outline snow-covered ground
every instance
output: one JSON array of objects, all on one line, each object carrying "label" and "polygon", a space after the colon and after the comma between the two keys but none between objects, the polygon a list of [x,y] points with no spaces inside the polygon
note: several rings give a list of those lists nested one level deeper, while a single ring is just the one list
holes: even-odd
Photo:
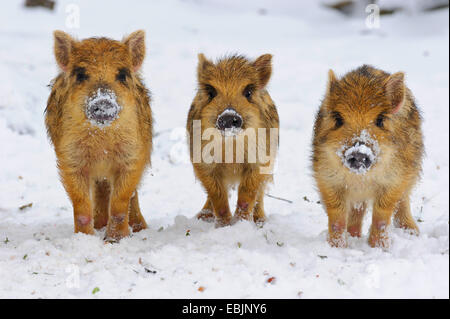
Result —
[{"label": "snow-covered ground", "polygon": [[[2,1],[0,14],[0,298],[76,297],[203,298],[362,298],[366,297],[449,298],[449,12],[444,10],[421,14],[406,10],[393,16],[382,17],[380,29],[368,30],[364,16],[349,18],[324,8],[314,1],[227,1],[223,0],[105,1],[58,1],[54,13],[42,9],[24,10],[21,1]],[[148,52],[143,69],[145,80],[153,95],[152,109],[156,120],[152,170],[145,176],[140,192],[141,208],[150,228],[116,244],[104,244],[102,231],[90,236],[73,233],[72,207],[58,178],[53,150],[46,136],[43,113],[49,92],[46,86],[57,72],[52,49],[52,30],[62,29],[80,38],[102,35],[117,39],[141,27],[146,30]],[[393,245],[389,251],[369,248],[367,242],[370,214],[365,221],[365,236],[359,240],[351,239],[347,249],[330,248],[326,241],[327,220],[312,179],[309,160],[313,118],[324,93],[328,68],[342,74],[364,63],[368,63],[391,72],[406,71],[408,84],[423,111],[426,152],[423,177],[412,195],[412,209],[422,233],[417,238],[397,229],[393,229]],[[268,193],[293,201],[290,203],[266,197],[267,222],[262,229],[245,222],[219,229],[194,218],[206,198],[185,157],[184,127],[188,109],[196,89],[196,65],[198,51],[210,57],[236,52],[255,57],[267,52],[274,54],[274,69],[269,90],[278,107],[281,123],[279,160],[274,184]],[[70,14],[74,2],[80,10],[80,27],[74,29]],[[32,203],[32,207],[18,208]]]}]

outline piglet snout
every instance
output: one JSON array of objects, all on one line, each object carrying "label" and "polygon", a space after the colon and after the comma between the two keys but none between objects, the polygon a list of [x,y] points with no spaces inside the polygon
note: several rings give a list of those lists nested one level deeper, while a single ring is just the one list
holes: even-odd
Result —
[{"label": "piglet snout", "polygon": [[219,130],[222,130],[241,129],[243,124],[243,120],[240,114],[235,111],[235,110],[231,108],[227,108],[223,113],[218,116],[217,120],[216,125]]},{"label": "piglet snout", "polygon": [[117,102],[115,93],[111,90],[103,88],[99,88],[92,96],[87,99],[86,104],[86,116],[94,123],[103,125],[108,124],[115,120],[117,118],[121,108]]},{"label": "piglet snout", "polygon": [[372,161],[368,155],[360,152],[352,152],[347,158],[348,165],[353,169],[368,168],[372,165]]},{"label": "piglet snout", "polygon": [[362,172],[368,170],[372,166],[375,161],[375,155],[371,147],[367,146],[364,142],[356,142],[353,146],[346,150],[344,154],[344,164],[348,167],[356,172]]},{"label": "piglet snout", "polygon": [[114,105],[110,102],[107,100],[99,100],[98,102],[89,106],[89,113],[91,114],[91,118],[94,120],[99,121],[109,121],[113,120],[114,116]]}]

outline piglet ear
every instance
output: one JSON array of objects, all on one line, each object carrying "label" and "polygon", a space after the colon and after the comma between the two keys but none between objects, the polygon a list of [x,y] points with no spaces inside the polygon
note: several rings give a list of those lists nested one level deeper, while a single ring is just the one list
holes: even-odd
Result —
[{"label": "piglet ear", "polygon": [[205,57],[203,53],[199,53],[198,56],[198,61],[197,72],[198,80],[199,82],[203,82],[205,79],[206,72],[212,67],[214,66],[213,62],[212,62]]},{"label": "piglet ear", "polygon": [[397,73],[390,75],[387,79],[385,83],[385,88],[387,96],[391,102],[392,106],[392,113],[394,114],[398,112],[402,107],[404,103],[405,99],[405,94],[406,90],[404,82],[404,72],[397,72]]},{"label": "piglet ear", "polygon": [[139,30],[132,33],[123,40],[123,43],[128,46],[131,56],[133,71],[136,72],[139,70],[142,65],[145,55],[145,31]]},{"label": "piglet ear", "polygon": [[270,54],[264,54],[259,57],[253,62],[253,66],[255,67],[258,73],[259,77],[259,88],[261,89],[265,87],[269,81],[271,76],[272,70],[272,55]]},{"label": "piglet ear", "polygon": [[326,91],[327,95],[338,85],[338,81],[336,76],[333,70],[331,68],[328,72],[327,93]]},{"label": "piglet ear", "polygon": [[213,66],[213,63],[205,57],[203,53],[199,53],[198,56],[198,63],[197,70],[198,74],[200,74],[210,67]]},{"label": "piglet ear", "polygon": [[69,63],[70,61],[70,57],[75,41],[71,36],[66,33],[62,31],[56,30],[54,33],[54,52],[56,61],[59,67],[65,72],[67,72]]}]

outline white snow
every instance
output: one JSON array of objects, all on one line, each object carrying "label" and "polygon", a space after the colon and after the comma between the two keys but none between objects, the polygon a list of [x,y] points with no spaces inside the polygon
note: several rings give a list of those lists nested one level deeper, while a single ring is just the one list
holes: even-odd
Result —
[{"label": "white snow", "polygon": [[[366,29],[364,16],[349,18],[311,1],[200,1],[107,1],[70,0],[57,2],[55,13],[41,9],[23,10],[23,0],[4,1],[0,13],[0,141],[0,298],[82,297],[91,298],[123,297],[160,298],[364,298],[449,298],[449,32],[448,9],[424,14],[410,11],[380,18],[381,29]],[[58,178],[55,155],[45,133],[44,111],[50,91],[46,86],[58,73],[53,54],[52,30],[61,29],[79,38],[102,35],[118,39],[140,28],[146,29],[147,55],[141,72],[152,93],[155,132],[151,171],[143,178],[138,200],[150,228],[114,244],[103,243],[104,229],[93,236],[73,233],[72,207]],[[320,203],[310,169],[311,137],[315,113],[325,92],[328,68],[342,75],[365,62],[390,72],[406,71],[406,81],[423,113],[426,155],[422,180],[411,195],[411,207],[421,231],[418,238],[396,228],[392,228],[392,248],[388,251],[369,248],[366,238],[372,214],[367,214],[361,239],[349,238],[349,248],[331,248],[327,242],[327,217]],[[293,202],[266,197],[264,205],[269,219],[261,229],[246,221],[222,228],[194,219],[207,199],[188,162],[174,159],[172,149],[184,147],[184,140],[171,138],[173,131],[184,131],[188,109],[195,94],[197,58],[199,51],[211,57],[237,52],[253,58],[265,53],[273,54],[273,74],[268,89],[278,108],[280,119],[280,146],[274,183],[268,193]],[[80,28],[69,29],[73,22],[65,6],[73,3],[79,6]],[[229,206],[234,210],[237,196],[233,192]],[[98,20],[98,11],[107,13]],[[31,203],[31,207],[18,208]]]}]

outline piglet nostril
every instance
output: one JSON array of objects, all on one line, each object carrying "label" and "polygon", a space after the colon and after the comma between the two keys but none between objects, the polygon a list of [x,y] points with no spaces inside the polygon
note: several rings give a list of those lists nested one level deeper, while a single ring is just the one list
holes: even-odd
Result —
[{"label": "piglet nostril", "polygon": [[350,157],[352,158],[348,158],[350,159],[348,160],[351,165],[351,166],[355,166],[357,163],[357,161],[355,157]]}]

